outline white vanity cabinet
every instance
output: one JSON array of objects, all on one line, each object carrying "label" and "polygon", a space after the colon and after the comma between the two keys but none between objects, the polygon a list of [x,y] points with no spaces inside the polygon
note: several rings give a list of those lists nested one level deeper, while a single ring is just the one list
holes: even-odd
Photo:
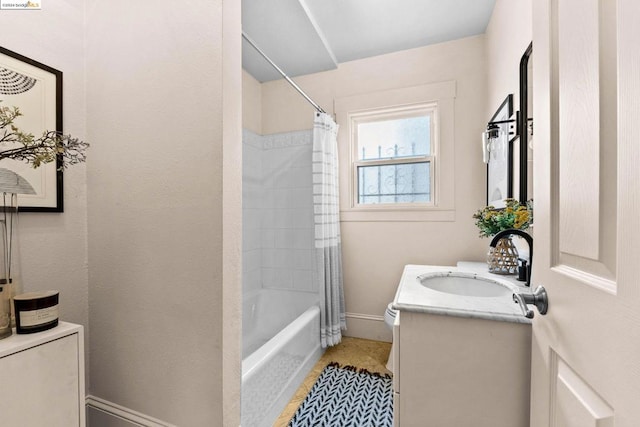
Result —
[{"label": "white vanity cabinet", "polygon": [[530,370],[531,360],[531,320],[525,317],[520,306],[513,302],[513,293],[525,293],[531,291],[516,282],[478,270],[472,270],[472,266],[458,267],[407,265],[404,270],[393,305],[398,310],[393,331],[394,353],[394,425],[404,427],[460,427],[464,426],[485,427],[529,427]]},{"label": "white vanity cabinet", "polygon": [[409,427],[427,426],[450,427],[468,426],[481,427],[527,427],[529,423],[529,407],[531,328],[529,324],[498,321],[404,311],[399,311],[393,339],[397,348],[394,369],[394,420],[396,426]]},{"label": "white vanity cabinet", "polygon": [[82,326],[61,322],[59,325],[50,330],[32,334],[20,335],[15,334],[0,341],[0,380],[3,392],[0,396],[0,426],[38,427],[85,427],[84,340]]}]

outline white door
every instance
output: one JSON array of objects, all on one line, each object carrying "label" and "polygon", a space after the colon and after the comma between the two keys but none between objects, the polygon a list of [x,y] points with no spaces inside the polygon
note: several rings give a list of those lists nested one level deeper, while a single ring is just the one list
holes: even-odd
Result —
[{"label": "white door", "polygon": [[536,315],[533,325],[531,427],[640,427],[640,0],[533,0],[534,148],[535,255],[533,265],[532,286],[544,285],[549,295],[549,310],[546,316]]}]

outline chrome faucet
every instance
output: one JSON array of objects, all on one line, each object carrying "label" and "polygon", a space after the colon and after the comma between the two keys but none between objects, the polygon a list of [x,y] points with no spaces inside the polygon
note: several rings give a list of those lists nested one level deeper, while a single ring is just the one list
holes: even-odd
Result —
[{"label": "chrome faucet", "polygon": [[526,280],[525,284],[528,288],[530,285],[530,281],[532,269],[533,255],[533,240],[532,236],[525,232],[521,230],[515,229],[509,229],[498,232],[493,238],[489,246],[495,248],[499,240],[506,237],[513,235],[517,235],[524,238],[527,242],[529,246],[529,262],[527,267],[526,276]]}]

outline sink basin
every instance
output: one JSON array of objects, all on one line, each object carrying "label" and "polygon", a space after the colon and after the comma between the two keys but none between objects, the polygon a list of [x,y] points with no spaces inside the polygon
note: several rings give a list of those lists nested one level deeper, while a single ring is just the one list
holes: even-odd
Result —
[{"label": "sink basin", "polygon": [[417,277],[421,285],[435,291],[457,295],[476,297],[493,297],[510,296],[514,292],[507,287],[494,280],[476,275],[471,273],[453,272],[428,273]]}]

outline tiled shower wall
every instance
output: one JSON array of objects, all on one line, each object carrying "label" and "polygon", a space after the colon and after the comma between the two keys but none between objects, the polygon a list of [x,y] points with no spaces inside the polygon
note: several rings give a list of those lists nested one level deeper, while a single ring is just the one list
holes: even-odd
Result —
[{"label": "tiled shower wall", "polygon": [[311,165],[312,131],[302,131],[260,136],[245,130],[243,136],[243,216],[243,252],[244,290],[249,291],[260,288],[287,289],[299,291],[318,291],[313,282],[314,268],[312,173]]},{"label": "tiled shower wall", "polygon": [[262,206],[263,202],[262,193],[262,137],[246,130],[243,133],[243,178],[242,187],[243,217],[242,221],[243,229],[243,291],[248,292],[262,288],[262,283],[261,258],[262,258],[261,248]]}]

